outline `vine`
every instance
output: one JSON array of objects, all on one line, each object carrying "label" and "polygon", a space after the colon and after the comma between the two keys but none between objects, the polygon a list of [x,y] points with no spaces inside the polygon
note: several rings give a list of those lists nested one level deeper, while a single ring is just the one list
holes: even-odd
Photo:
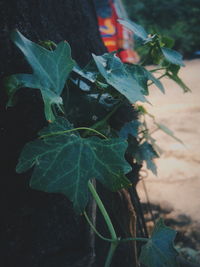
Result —
[{"label": "vine", "polygon": [[[9,97],[8,106],[12,106],[16,95],[19,88],[33,88],[40,91],[44,104],[44,111],[48,126],[39,132],[39,138],[25,145],[20,157],[16,170],[19,174],[26,171],[34,166],[30,187],[47,192],[64,193],[72,202],[76,212],[84,215],[88,223],[99,238],[111,243],[107,258],[104,267],[110,267],[113,255],[120,242],[137,241],[145,242],[140,255],[140,261],[148,267],[163,266],[177,266],[177,253],[173,246],[173,242],[176,235],[175,231],[165,226],[161,218],[157,223],[150,238],[129,238],[123,239],[117,236],[110,218],[96,190],[91,181],[95,178],[110,190],[115,191],[132,186],[131,182],[125,175],[131,171],[133,167],[125,158],[125,154],[141,164],[145,161],[149,169],[156,173],[156,166],[153,159],[159,156],[159,150],[146,124],[145,116],[151,116],[156,127],[154,131],[158,129],[162,130],[180,142],[167,127],[156,122],[154,117],[141,105],[136,102],[148,102],[149,87],[154,84],[164,93],[164,87],[160,81],[162,77],[166,76],[178,83],[186,93],[189,89],[178,76],[179,68],[184,65],[180,54],[166,45],[158,35],[148,35],[142,27],[132,22],[119,20],[122,24],[134,31],[143,46],[148,50],[147,57],[138,65],[131,65],[123,64],[117,56],[113,53],[100,56],[93,55],[93,60],[82,70],[71,57],[71,48],[66,42],[62,42],[57,45],[51,41],[45,42],[40,42],[41,46],[28,40],[19,31],[14,31],[11,35],[11,39],[22,52],[33,70],[33,74],[13,74],[5,79],[5,87]],[[97,203],[109,230],[111,238],[103,237],[92,223],[85,210],[87,205],[89,191]],[[114,128],[111,122],[112,118],[125,104],[130,107],[131,118]],[[78,86],[81,93],[79,104],[85,108],[85,114],[77,114],[76,109],[77,94],[71,90],[69,94],[65,94],[68,85]],[[149,72],[144,66],[149,58],[159,66]],[[159,78],[155,78],[153,72],[163,72]],[[138,115],[140,120],[135,120]],[[80,124],[85,120],[86,124]]]}]

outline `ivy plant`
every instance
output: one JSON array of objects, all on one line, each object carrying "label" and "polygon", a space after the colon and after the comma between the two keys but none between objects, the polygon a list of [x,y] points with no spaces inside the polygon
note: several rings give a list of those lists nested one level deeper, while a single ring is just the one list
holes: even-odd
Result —
[{"label": "ivy plant", "polygon": [[[145,116],[151,116],[157,129],[162,130],[177,140],[172,131],[165,126],[156,122],[154,117],[145,110],[138,102],[148,102],[149,87],[153,84],[164,93],[164,88],[160,80],[163,76],[167,76],[179,84],[185,92],[190,90],[178,76],[178,72],[183,63],[181,55],[161,42],[158,36],[148,35],[142,27],[130,21],[119,21],[134,32],[149,51],[148,56],[153,58],[159,66],[150,71],[146,70],[144,61],[137,65],[128,65],[122,63],[115,53],[105,54],[100,56],[94,55],[92,61],[84,68],[80,68],[72,58],[69,44],[62,42],[57,45],[51,42],[39,45],[30,41],[18,31],[14,31],[11,36],[12,40],[21,51],[32,68],[33,74],[13,74],[5,79],[5,87],[9,97],[8,106],[13,105],[15,96],[19,88],[33,88],[40,91],[44,104],[44,113],[49,125],[40,131],[37,139],[26,144],[21,153],[16,169],[19,174],[33,168],[32,177],[30,181],[31,188],[47,192],[64,193],[72,202],[76,213],[83,214],[90,225],[98,236],[111,244],[105,264],[106,267],[111,265],[113,255],[119,243],[135,240],[147,243],[142,247],[140,259],[147,267],[178,266],[176,259],[177,253],[173,245],[175,231],[165,226],[162,220],[158,221],[150,238],[133,238],[121,239],[117,236],[109,216],[93,184],[93,179],[96,179],[111,191],[115,191],[132,186],[130,181],[125,175],[132,170],[133,165],[125,159],[127,155],[140,164],[146,161],[147,167],[156,174],[155,158],[159,157],[159,149],[146,124]],[[91,222],[86,212],[89,192],[93,196],[104,218],[110,232],[111,238],[103,237]],[[129,106],[131,116],[117,125],[112,125],[112,117],[124,106]],[[79,94],[73,90],[64,95],[69,86],[79,87]],[[162,77],[156,78],[153,73],[162,70]],[[77,113],[77,104],[80,109],[83,107],[84,112]],[[139,115],[139,120],[135,119]]]}]

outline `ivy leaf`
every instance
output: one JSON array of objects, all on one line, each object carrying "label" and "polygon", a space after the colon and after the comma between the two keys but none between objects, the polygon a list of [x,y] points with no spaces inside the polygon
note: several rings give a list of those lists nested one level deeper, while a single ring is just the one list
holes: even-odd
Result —
[{"label": "ivy leaf", "polygon": [[178,254],[174,247],[173,243],[176,235],[176,231],[166,226],[165,225],[162,219],[160,219],[156,224],[150,239],[149,240],[144,246],[142,246],[140,257],[140,262],[144,264],[145,266],[150,267],[178,267],[179,265],[177,262],[176,258]]},{"label": "ivy leaf", "polygon": [[155,77],[153,74],[150,74],[152,73],[146,70],[146,74],[148,78],[148,80],[151,80],[160,90],[164,95],[165,91],[165,90],[162,83],[156,78]]},{"label": "ivy leaf", "polygon": [[119,23],[123,25],[130,30],[138,37],[144,41],[149,41],[152,39],[150,38],[149,38],[147,33],[143,27],[142,26],[135,23],[127,19],[126,20],[118,19]]},{"label": "ivy leaf", "polygon": [[132,122],[125,123],[125,124],[121,129],[119,133],[119,137],[126,139],[127,139],[129,134],[133,136],[133,137],[137,137],[138,135],[138,129],[141,124],[139,121],[130,121]]},{"label": "ivy leaf", "polygon": [[135,157],[138,163],[140,164],[144,161],[145,161],[148,169],[152,171],[156,176],[157,174],[157,168],[153,160],[154,159],[160,157],[154,149],[152,145],[145,141],[145,142],[139,145],[137,150],[135,154]]},{"label": "ivy leaf", "polygon": [[134,73],[134,76],[135,78],[143,89],[143,94],[148,95],[148,86],[147,84],[148,80],[152,81],[160,90],[163,93],[165,93],[165,90],[161,82],[150,72],[143,67],[138,65],[135,65],[131,64],[133,65],[128,65],[127,64],[126,69],[129,69],[129,73],[130,72]]},{"label": "ivy leaf", "polygon": [[87,64],[89,65],[86,65],[83,69],[78,66],[79,65],[74,66],[73,71],[80,75],[82,77],[88,80],[92,83],[94,83],[96,81],[98,74],[98,70],[95,63],[92,61]]},{"label": "ivy leaf", "polygon": [[177,141],[183,144],[182,140],[181,140],[174,135],[173,130],[172,132],[169,128],[162,124],[155,122],[155,125],[161,130],[165,133],[173,138]]},{"label": "ivy leaf", "polygon": [[99,56],[93,55],[94,60],[97,66],[99,71],[103,77],[104,77],[108,84],[112,86],[119,92],[123,95],[132,103],[134,103],[138,101],[147,102],[146,98],[143,96],[142,91],[145,91],[144,90],[140,85],[137,80],[130,68],[127,68],[125,64],[123,64],[117,56],[111,53],[112,54],[104,54],[103,56]]},{"label": "ivy leaf", "polygon": [[34,166],[33,174],[29,185],[34,189],[41,190],[47,192],[63,193],[72,201],[76,212],[81,213],[86,207],[88,200],[88,180],[95,178],[98,180],[110,190],[115,191],[128,186],[130,183],[124,174],[128,173],[131,169],[130,165],[125,160],[124,155],[127,148],[127,143],[122,139],[118,138],[107,140],[103,140],[97,137],[85,138],[81,138],[77,132],[65,132],[71,128],[66,120],[62,118],[58,118],[54,123],[52,123],[39,134],[43,137],[27,144],[26,144],[21,154],[17,168],[18,173],[24,172]]},{"label": "ivy leaf", "polygon": [[12,41],[15,43],[22,52],[33,70],[33,74],[19,74],[13,75],[7,78],[5,83],[11,100],[7,103],[10,105],[12,104],[12,100],[14,95],[19,88],[24,87],[32,88],[40,90],[44,101],[45,109],[45,113],[46,119],[52,121],[55,119],[51,108],[53,104],[59,106],[62,104],[62,100],[60,96],[64,87],[66,80],[71,72],[75,62],[71,57],[71,50],[69,45],[65,42],[59,43],[54,51],[48,50],[24,37],[19,31],[14,31],[11,36]]},{"label": "ivy leaf", "polygon": [[171,63],[177,65],[181,66],[185,66],[185,64],[183,62],[183,58],[181,54],[174,50],[169,48],[163,47],[162,46],[161,50],[166,60]]}]

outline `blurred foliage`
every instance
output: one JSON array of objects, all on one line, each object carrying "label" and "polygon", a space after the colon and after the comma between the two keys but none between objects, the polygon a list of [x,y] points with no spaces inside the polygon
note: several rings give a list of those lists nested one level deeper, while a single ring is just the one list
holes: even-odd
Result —
[{"label": "blurred foliage", "polygon": [[175,44],[174,48],[180,52],[186,57],[192,57],[195,51],[200,50],[200,0],[172,0],[168,1],[164,0],[123,0],[130,18],[130,19],[146,28],[147,31],[153,33],[157,32],[159,34],[171,37],[175,40]]}]

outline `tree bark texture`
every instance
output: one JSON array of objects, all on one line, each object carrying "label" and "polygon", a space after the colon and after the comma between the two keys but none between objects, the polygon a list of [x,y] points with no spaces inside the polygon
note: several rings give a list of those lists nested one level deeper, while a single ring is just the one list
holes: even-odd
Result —
[{"label": "tree bark texture", "polygon": [[[65,40],[69,43],[72,49],[72,56],[80,66],[86,65],[91,58],[91,53],[102,54],[106,51],[99,34],[96,16],[92,0],[19,0],[15,1],[7,0],[0,0],[0,177],[0,197],[1,219],[0,224],[1,228],[0,247],[0,266],[5,267],[89,267],[91,258],[90,242],[88,238],[88,228],[82,217],[74,214],[71,203],[61,194],[49,194],[30,189],[28,185],[31,171],[24,174],[16,174],[15,169],[19,155],[25,143],[36,138],[38,132],[46,123],[43,113],[43,105],[40,94],[35,90],[27,90],[23,89],[19,91],[17,106],[6,109],[7,98],[3,85],[3,78],[11,74],[32,72],[20,51],[14,46],[9,37],[12,30],[16,28],[29,39],[35,42],[46,40],[51,40],[56,43]],[[97,261],[94,266],[102,267],[107,247],[104,243],[96,242]],[[133,251],[134,246],[124,245],[124,248],[119,248],[119,252],[112,266],[124,266],[118,259],[125,257]],[[126,202],[121,195],[118,199],[123,210]],[[105,200],[109,203],[109,193],[102,190]],[[119,229],[118,220],[113,212],[112,217]],[[125,267],[132,266],[132,260],[128,261]],[[119,235],[123,232],[120,228]],[[98,224],[101,229],[105,228]]]}]

